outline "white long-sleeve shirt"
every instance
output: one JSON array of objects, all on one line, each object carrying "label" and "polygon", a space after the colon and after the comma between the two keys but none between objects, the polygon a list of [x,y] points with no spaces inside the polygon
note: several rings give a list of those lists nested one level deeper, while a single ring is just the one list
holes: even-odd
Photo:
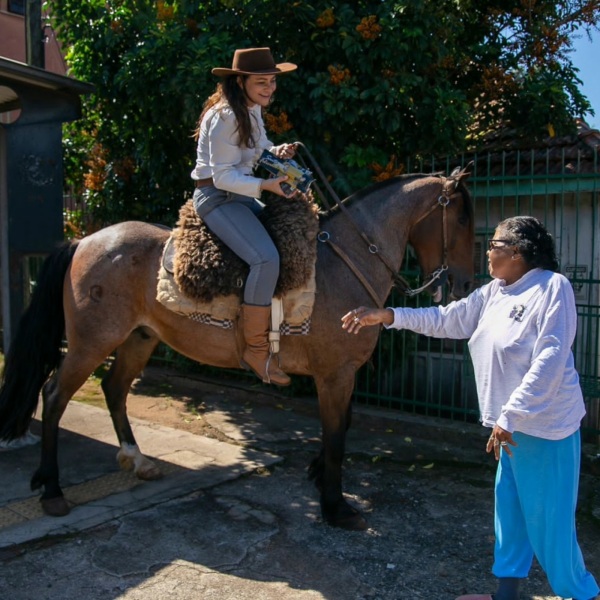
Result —
[{"label": "white long-sleeve shirt", "polygon": [[273,144],[267,137],[261,111],[261,106],[257,104],[248,109],[252,126],[252,133],[255,144],[254,148],[240,147],[237,129],[237,121],[232,110],[228,105],[220,104],[208,110],[201,123],[197,147],[196,165],[191,175],[195,181],[212,177],[216,188],[257,199],[261,193],[260,186],[262,179],[252,176],[253,170],[264,149],[272,150]]},{"label": "white long-sleeve shirt", "polygon": [[483,426],[493,427],[495,423],[509,432],[517,432],[552,440],[563,439],[577,430],[585,413],[585,407],[571,348],[575,337],[577,322],[574,294],[569,282],[563,275],[540,269],[533,269],[509,286],[502,280],[495,280],[471,293],[468,297],[445,306],[417,309],[394,308],[394,322],[390,327],[410,330],[433,337],[459,339],[469,339],[469,348],[473,364]]}]

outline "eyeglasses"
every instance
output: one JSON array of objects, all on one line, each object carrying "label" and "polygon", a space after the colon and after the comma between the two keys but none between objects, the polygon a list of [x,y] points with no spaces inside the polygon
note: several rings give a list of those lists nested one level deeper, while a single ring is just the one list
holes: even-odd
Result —
[{"label": "eyeglasses", "polygon": [[509,245],[515,245],[509,240],[495,239],[491,239],[489,240],[488,241],[488,249],[491,251],[495,249],[501,248],[505,247]]}]

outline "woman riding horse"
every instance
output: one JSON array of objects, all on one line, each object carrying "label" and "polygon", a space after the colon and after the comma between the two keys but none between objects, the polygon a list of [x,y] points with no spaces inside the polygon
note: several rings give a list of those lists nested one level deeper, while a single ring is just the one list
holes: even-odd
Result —
[{"label": "woman riding horse", "polygon": [[277,75],[296,70],[296,65],[289,63],[275,64],[269,48],[253,48],[244,50],[236,50],[231,68],[214,68],[212,73],[222,78],[215,92],[206,102],[199,120],[196,135],[198,141],[196,165],[192,173],[195,185],[193,200],[196,210],[209,229],[250,267],[244,290],[244,303],[242,307],[243,332],[246,345],[242,358],[242,365],[255,373],[264,382],[287,387],[291,379],[271,360],[268,337],[272,299],[279,274],[280,261],[277,248],[257,215],[263,208],[257,200],[264,190],[284,197],[288,195],[281,187],[288,177],[278,177],[264,180],[253,176],[253,171],[263,150],[268,149],[280,158],[291,158],[295,152],[294,144],[273,145],[267,138],[261,111],[272,102]]}]

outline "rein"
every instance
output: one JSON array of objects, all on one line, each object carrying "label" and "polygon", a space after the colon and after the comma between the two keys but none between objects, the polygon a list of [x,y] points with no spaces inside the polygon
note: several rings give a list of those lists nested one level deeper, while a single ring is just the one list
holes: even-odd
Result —
[{"label": "rein", "polygon": [[[327,180],[314,158],[302,143],[296,142],[296,146],[301,146],[309,158],[321,181],[339,208],[365,243],[370,253],[378,257],[392,275],[394,286],[398,286],[405,295],[412,297],[426,289],[439,279],[448,268],[447,261],[447,207],[458,186],[459,181],[451,177],[446,179],[442,185],[442,192],[433,206],[416,221],[415,225],[428,216],[438,207],[442,207],[442,229],[443,243],[442,264],[432,274],[428,281],[418,288],[412,289],[404,278],[392,267],[390,262],[379,249],[360,228],[346,207],[341,201]],[[335,243],[327,231],[321,231],[317,236],[318,241],[329,245],[332,249],[345,263],[355,275],[379,308],[383,308],[384,303],[372,286],[344,250]],[[324,200],[326,196],[317,188]],[[328,211],[331,209],[325,200]]]}]

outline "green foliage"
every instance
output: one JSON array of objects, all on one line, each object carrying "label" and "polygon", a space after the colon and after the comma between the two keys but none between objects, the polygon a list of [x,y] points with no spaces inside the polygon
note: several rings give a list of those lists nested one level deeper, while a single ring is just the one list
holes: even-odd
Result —
[{"label": "green foliage", "polygon": [[513,127],[529,138],[569,132],[575,117],[584,115],[591,107],[579,90],[577,74],[569,59],[570,39],[579,27],[597,26],[600,9],[596,1],[478,2],[474,0],[291,0],[113,0],[48,0],[72,75],[95,84],[97,92],[85,100],[85,118],[66,127],[66,170],[70,185],[84,198],[94,217],[88,228],[130,218],[173,224],[179,207],[191,193],[190,174],[195,160],[195,144],[191,136],[203,103],[217,84],[209,69],[229,65],[235,47],[270,46],[277,60],[298,63],[298,71],[280,78],[276,101],[270,111],[272,141],[301,140],[311,150],[342,196],[369,183],[375,174],[382,178],[397,172],[404,156],[459,152],[485,132],[501,127]]}]

